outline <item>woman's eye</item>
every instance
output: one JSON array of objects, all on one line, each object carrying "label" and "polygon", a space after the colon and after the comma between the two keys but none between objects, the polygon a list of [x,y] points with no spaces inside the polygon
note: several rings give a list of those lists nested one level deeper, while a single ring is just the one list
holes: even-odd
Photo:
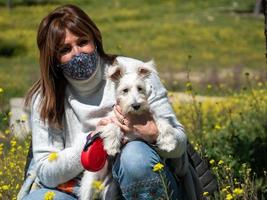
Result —
[{"label": "woman's eye", "polygon": [[143,90],[142,87],[137,87],[137,88],[139,92]]},{"label": "woman's eye", "polygon": [[79,46],[82,46],[80,47],[87,45],[89,42],[89,40],[82,40],[79,42]]},{"label": "woman's eye", "polygon": [[128,89],[126,88],[124,89],[123,90],[124,93],[128,93]]},{"label": "woman's eye", "polygon": [[71,50],[71,48],[69,47],[65,47],[61,49],[60,48],[59,53],[60,55],[64,55],[70,52]]}]

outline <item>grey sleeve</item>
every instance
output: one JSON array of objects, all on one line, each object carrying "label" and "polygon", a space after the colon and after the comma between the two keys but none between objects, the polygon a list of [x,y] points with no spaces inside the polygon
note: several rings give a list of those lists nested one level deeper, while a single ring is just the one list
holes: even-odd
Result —
[{"label": "grey sleeve", "polygon": [[[65,148],[64,145],[64,141],[63,132],[57,132],[53,129],[49,128],[47,124],[40,120],[38,108],[38,99],[37,97],[32,105],[31,122],[32,134],[33,156],[36,163],[37,169],[37,175],[41,182],[45,185],[49,187],[55,187],[60,184],[64,183],[73,178],[83,171],[83,168],[80,162],[80,156],[85,138],[78,141],[71,147]],[[50,155],[54,155],[54,157]]]},{"label": "grey sleeve", "polygon": [[160,81],[160,80],[157,74],[153,73],[152,73],[148,81],[149,99],[150,108],[153,114],[157,117],[163,118],[167,120],[174,129],[174,132],[176,136],[177,143],[176,148],[169,152],[164,151],[155,146],[155,150],[159,153],[159,155],[165,158],[174,158],[182,156],[185,151],[186,151],[187,137],[184,131],[184,129],[180,122],[177,120],[174,112],[168,99],[167,95],[167,91]]}]

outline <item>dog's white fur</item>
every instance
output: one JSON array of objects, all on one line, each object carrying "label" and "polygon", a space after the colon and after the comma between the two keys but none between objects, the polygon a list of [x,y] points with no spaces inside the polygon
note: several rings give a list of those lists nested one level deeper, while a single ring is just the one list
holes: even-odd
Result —
[{"label": "dog's white fur", "polygon": [[[156,73],[155,65],[153,61],[149,61],[129,72],[126,67],[121,65],[116,61],[113,66],[109,67],[106,72],[106,78],[114,82],[116,90],[116,101],[122,109],[122,114],[133,114],[140,115],[149,109],[148,100],[147,102],[148,94],[146,80],[150,75],[152,73]],[[139,137],[138,133],[132,133],[125,136],[117,125],[111,123],[100,129],[104,145],[104,149],[106,150],[108,155],[113,156],[120,152],[121,143],[123,136],[128,140],[132,140]],[[159,133],[157,140],[157,145],[159,148],[168,152],[175,148],[176,144],[175,130],[169,123],[167,120],[153,115],[154,120],[157,126]],[[85,171],[84,175],[81,182],[80,192],[81,200],[89,200],[92,195],[92,184],[94,180],[101,180],[105,183],[105,179],[110,172],[108,172],[108,164],[106,163],[104,168],[97,172],[93,172]],[[92,120],[91,124],[95,127],[100,118]],[[108,114],[110,116],[114,116],[113,111]],[[103,193],[104,194],[107,189],[107,187]]]}]

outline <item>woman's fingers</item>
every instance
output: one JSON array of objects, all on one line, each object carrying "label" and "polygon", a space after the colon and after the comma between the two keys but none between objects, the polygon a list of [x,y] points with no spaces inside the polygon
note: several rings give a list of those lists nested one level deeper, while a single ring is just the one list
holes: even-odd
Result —
[{"label": "woman's fingers", "polygon": [[114,110],[115,116],[116,116],[118,120],[125,118],[124,117],[121,112],[121,110],[119,106],[115,105]]},{"label": "woman's fingers", "polygon": [[121,108],[117,105],[115,105],[114,110],[115,115],[117,119],[120,123],[122,125],[129,125],[129,120],[126,118],[125,117],[122,113]]},{"label": "woman's fingers", "polygon": [[113,123],[114,123],[118,126],[120,127],[123,132],[128,132],[132,131],[132,128],[130,127],[128,126],[130,125],[124,124],[119,121],[118,120],[117,118],[113,118]]},{"label": "woman's fingers", "polygon": [[112,119],[110,118],[104,118],[100,120],[97,124],[97,126],[104,126],[110,124],[108,123],[112,123]]}]

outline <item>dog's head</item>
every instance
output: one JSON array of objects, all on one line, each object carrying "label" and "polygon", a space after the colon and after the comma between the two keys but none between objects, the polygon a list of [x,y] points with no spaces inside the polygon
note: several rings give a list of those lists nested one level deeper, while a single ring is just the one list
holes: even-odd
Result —
[{"label": "dog's head", "polygon": [[156,72],[155,68],[155,64],[153,60],[145,63],[139,62],[133,63],[129,63],[129,66],[127,66],[127,63],[114,62],[112,66],[107,69],[106,77],[115,83],[116,89],[116,98],[117,104],[119,104],[122,109],[123,114],[127,114],[129,113],[136,114],[140,114],[145,111],[149,109],[148,107],[147,98],[148,96],[146,86],[146,79],[150,76],[152,72]]}]

